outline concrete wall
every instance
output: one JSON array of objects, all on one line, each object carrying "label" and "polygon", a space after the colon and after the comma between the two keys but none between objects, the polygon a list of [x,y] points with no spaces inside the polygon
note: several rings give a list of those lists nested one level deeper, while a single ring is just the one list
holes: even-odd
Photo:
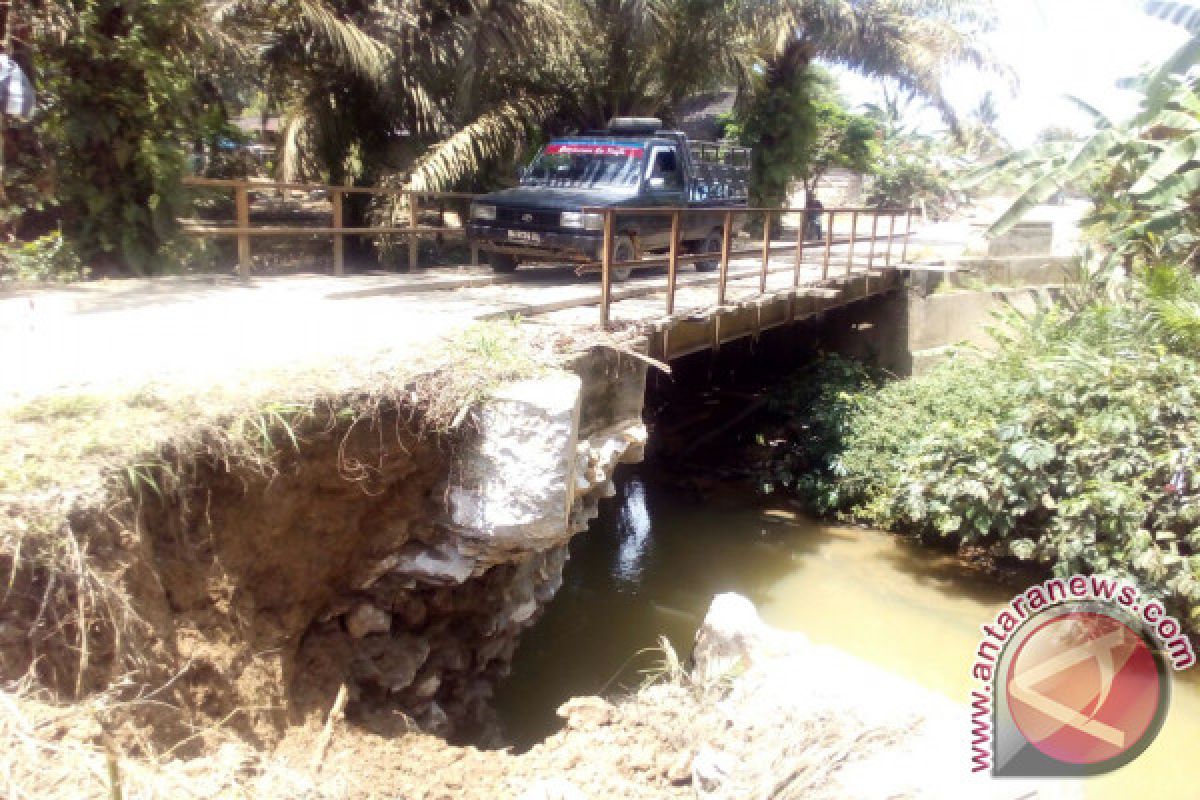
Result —
[{"label": "concrete wall", "polygon": [[920,374],[945,359],[953,346],[967,344],[989,351],[996,345],[989,331],[1003,324],[997,315],[1008,309],[1026,316],[1057,301],[1062,291],[1079,267],[1078,258],[1021,255],[1002,258],[992,256],[959,260],[956,272],[915,271],[910,275],[907,308],[907,348],[910,355],[910,374]]},{"label": "concrete wall", "polygon": [[956,289],[979,289],[1001,287],[1060,286],[1071,281],[1079,271],[1080,263],[1078,257],[1041,256],[1025,256],[960,258],[952,262],[953,272],[938,272],[914,270],[909,282],[920,291],[929,293],[946,286]]},{"label": "concrete wall", "polygon": [[631,355],[605,347],[595,347],[574,359],[566,368],[578,376],[582,383],[580,405],[579,436],[585,438],[603,430],[635,420],[640,420],[647,373],[647,363]]},{"label": "concrete wall", "polygon": [[954,271],[912,270],[904,287],[824,312],[812,323],[784,334],[806,341],[811,347],[871,363],[899,376],[919,375],[944,359],[955,345],[970,345],[986,350],[996,346],[989,331],[1002,323],[996,315],[1010,308],[1026,316],[1056,301],[1078,265],[1078,259],[1040,256],[963,259]]},{"label": "concrete wall", "polygon": [[1026,288],[1002,288],[979,291],[958,290],[926,296],[911,294],[909,298],[908,317],[909,322],[908,347],[910,358],[910,374],[921,374],[945,359],[955,345],[971,345],[986,351],[996,347],[990,331],[1004,324],[997,315],[1006,310],[1014,310],[1023,315],[1029,315],[1055,302],[1062,290],[1052,287],[1030,287]]},{"label": "concrete wall", "polygon": [[976,234],[974,238],[985,243],[986,255],[995,258],[1018,256],[1040,256],[1054,252],[1054,223],[1047,220],[1026,220],[1016,225],[1004,235],[988,239],[984,235],[987,226],[981,225],[975,226]]}]

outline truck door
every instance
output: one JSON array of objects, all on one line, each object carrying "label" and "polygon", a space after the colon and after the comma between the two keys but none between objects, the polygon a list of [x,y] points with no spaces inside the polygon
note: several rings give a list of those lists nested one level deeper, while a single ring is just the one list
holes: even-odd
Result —
[{"label": "truck door", "polygon": [[[647,206],[686,207],[687,203],[682,161],[676,147],[668,145],[654,145],[651,150],[647,165],[642,194]],[[646,219],[643,228],[644,248],[669,248],[671,221],[667,214]],[[686,227],[686,218],[682,221]]]}]

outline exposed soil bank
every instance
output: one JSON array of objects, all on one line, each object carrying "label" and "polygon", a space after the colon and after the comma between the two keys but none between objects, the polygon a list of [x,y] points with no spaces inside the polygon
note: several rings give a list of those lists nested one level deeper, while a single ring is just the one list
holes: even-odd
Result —
[{"label": "exposed soil bank", "polygon": [[[440,735],[487,737],[490,688],[505,670],[521,631],[531,624],[560,583],[566,542],[593,517],[598,499],[612,493],[611,473],[618,462],[640,459],[646,433],[640,419],[646,364],[610,349],[596,349],[553,371],[498,389],[466,416],[455,435],[434,435],[422,427],[419,409],[380,398],[369,415],[337,413],[342,404],[261,430],[268,446],[259,462],[226,458],[217,448],[165,446],[145,464],[129,465],[126,500],[116,503],[110,490],[66,500],[71,508],[60,531],[39,531],[23,552],[21,531],[6,540],[2,566],[14,583],[0,610],[0,667],[9,682],[7,732],[31,748],[14,762],[6,796],[52,796],[55,768],[69,775],[74,765],[45,763],[54,748],[73,748],[83,765],[89,750],[152,759],[160,754],[216,756],[222,738],[234,733],[252,747],[266,747],[322,721],[333,707],[367,729],[387,734],[420,728]],[[67,778],[63,796],[84,796],[77,781]],[[24,523],[16,508],[8,523]],[[103,777],[95,787],[107,796]]]}]

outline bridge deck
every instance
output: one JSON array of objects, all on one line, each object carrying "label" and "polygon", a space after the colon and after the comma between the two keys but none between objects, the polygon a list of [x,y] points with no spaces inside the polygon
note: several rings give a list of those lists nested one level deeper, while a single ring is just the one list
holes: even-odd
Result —
[{"label": "bridge deck", "polygon": [[[599,326],[600,283],[596,275],[578,277],[570,267],[537,267],[499,276],[482,267],[450,267],[405,274],[299,275],[242,279],[208,276],[94,282],[47,288],[0,287],[0,403],[20,402],[45,393],[88,392],[154,383],[197,388],[246,382],[259,374],[357,360],[399,361],[418,369],[437,365],[428,362],[435,343],[478,320],[512,315],[586,337]],[[779,255],[770,261],[767,298],[758,301],[759,263],[754,257],[732,261],[725,307],[716,308],[717,276],[680,267],[675,317],[666,322],[665,269],[648,269],[613,287],[612,320],[627,336],[646,331],[656,357],[673,356],[784,321],[885,289],[889,278],[880,272],[864,277],[868,258],[864,249],[855,260],[856,277],[850,282],[841,277],[835,247],[829,282],[823,287],[816,255],[802,272],[800,289],[791,290],[794,257]]]},{"label": "bridge deck", "polygon": [[[805,262],[797,274],[794,255],[785,245],[769,258],[764,292],[761,258],[731,259],[723,304],[718,302],[720,274],[695,272],[691,267],[682,267],[677,279],[673,313],[667,314],[666,268],[651,268],[637,272],[631,280],[613,285],[609,313],[612,327],[645,333],[650,338],[650,352],[654,357],[665,359],[711,347],[874,294],[891,290],[899,284],[900,263],[887,267],[881,250],[873,260],[865,250],[857,252],[851,260],[848,245],[833,247],[827,276],[823,252],[807,251]],[[602,289],[595,278],[551,286],[542,284],[534,293],[514,292],[511,283],[499,283],[471,290],[471,295],[486,302],[510,303],[505,310],[560,328],[595,328]],[[554,274],[544,270],[531,270],[517,275]]]}]

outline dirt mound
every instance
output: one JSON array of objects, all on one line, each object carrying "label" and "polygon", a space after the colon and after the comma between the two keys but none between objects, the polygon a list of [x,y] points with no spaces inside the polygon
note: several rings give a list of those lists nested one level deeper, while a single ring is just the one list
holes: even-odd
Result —
[{"label": "dirt mound", "polygon": [[[766,720],[754,731],[725,716],[719,708],[719,695],[668,682],[612,704],[598,698],[579,698],[564,706],[565,729],[524,754],[449,745],[442,738],[401,728],[414,723],[397,716],[392,735],[372,733],[347,723],[335,724],[330,737],[318,720],[292,729],[274,751],[260,750],[213,730],[202,733],[205,755],[186,760],[169,751],[153,758],[129,755],[103,733],[82,706],[60,709],[6,693],[0,695],[0,736],[12,744],[0,758],[0,792],[13,800],[109,800],[116,784],[125,797],[170,800],[231,797],[324,800],[487,800],[552,797],[543,791],[554,784],[575,787],[583,798],[669,799],[711,796],[704,787],[715,787],[727,766],[718,750],[733,741],[747,749],[764,746],[767,737],[781,738],[778,721]],[[829,751],[820,744],[838,738],[838,726],[830,720],[813,720],[786,735],[795,745],[792,762],[779,768],[785,790],[762,797],[814,797],[827,770]]]}]

